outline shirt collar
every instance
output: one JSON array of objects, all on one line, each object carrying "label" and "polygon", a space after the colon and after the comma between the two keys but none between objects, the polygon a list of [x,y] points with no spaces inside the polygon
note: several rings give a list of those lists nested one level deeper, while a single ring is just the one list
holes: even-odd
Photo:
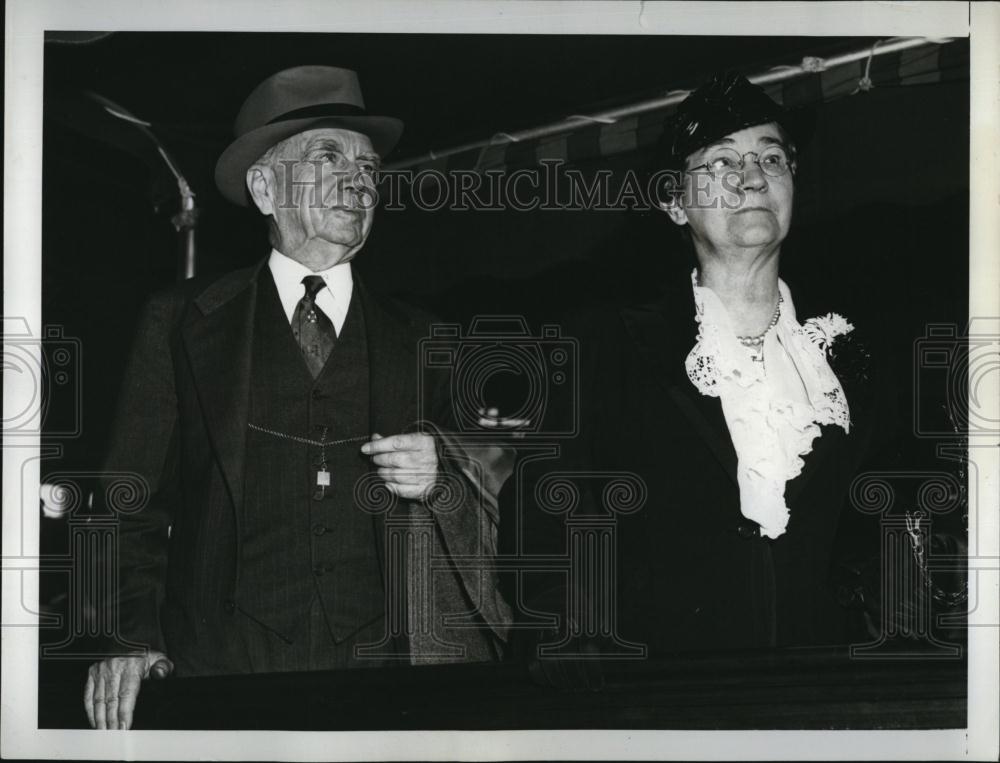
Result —
[{"label": "shirt collar", "polygon": [[289,321],[293,315],[297,304],[304,294],[302,279],[309,275],[318,275],[323,278],[335,301],[345,310],[350,301],[353,289],[353,278],[350,263],[340,263],[326,270],[315,272],[300,263],[281,253],[273,248],[267,261],[282,304]]}]

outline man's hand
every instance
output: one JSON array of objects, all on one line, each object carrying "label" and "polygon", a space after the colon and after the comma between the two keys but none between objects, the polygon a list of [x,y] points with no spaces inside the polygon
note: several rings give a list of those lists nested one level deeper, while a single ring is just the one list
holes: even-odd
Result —
[{"label": "man's hand", "polygon": [[90,726],[99,729],[128,729],[132,726],[133,713],[142,680],[149,678],[166,678],[174,669],[173,663],[161,652],[149,651],[146,656],[122,657],[109,658],[90,666],[84,694],[84,703]]},{"label": "man's hand", "polygon": [[438,479],[438,460],[436,444],[433,436],[419,433],[401,434],[385,437],[375,433],[370,442],[364,444],[361,449],[362,453],[371,456],[374,463],[379,467],[378,473],[394,493],[405,499],[412,500],[424,500]]}]

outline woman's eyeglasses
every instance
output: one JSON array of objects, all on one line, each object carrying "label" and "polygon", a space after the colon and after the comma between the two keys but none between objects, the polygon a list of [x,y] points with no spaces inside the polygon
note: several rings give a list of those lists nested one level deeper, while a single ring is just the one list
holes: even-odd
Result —
[{"label": "woman's eyeglasses", "polygon": [[745,167],[745,157],[751,155],[755,157],[752,161],[757,164],[763,173],[769,176],[776,177],[783,175],[789,170],[791,163],[787,150],[780,146],[775,145],[767,148],[760,152],[748,152],[741,154],[734,149],[723,147],[714,149],[708,152],[707,161],[700,165],[689,168],[685,172],[693,172],[698,170],[705,169],[715,177],[720,178],[730,173],[743,171]]}]

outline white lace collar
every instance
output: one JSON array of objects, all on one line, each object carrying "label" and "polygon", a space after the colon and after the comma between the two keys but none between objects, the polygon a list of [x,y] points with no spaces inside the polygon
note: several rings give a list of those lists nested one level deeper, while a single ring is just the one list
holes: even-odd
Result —
[{"label": "white lace collar", "polygon": [[827,362],[826,351],[836,336],[854,328],[835,313],[799,324],[788,286],[779,279],[778,287],[783,300],[777,325],[765,338],[764,356],[773,357],[783,349],[792,361],[808,397],[808,404],[788,397],[766,375],[762,364],[755,362],[739,342],[723,303],[711,289],[697,285],[697,269],[692,275],[698,330],[697,342],[685,360],[688,377],[702,395],[719,397],[738,459],[737,474],[743,515],[761,525],[761,534],[774,539],[785,532],[789,514],[784,498],[786,483],[801,472],[804,457],[812,450],[812,441],[821,434],[819,424],[836,425],[849,432],[851,414],[841,385]]}]

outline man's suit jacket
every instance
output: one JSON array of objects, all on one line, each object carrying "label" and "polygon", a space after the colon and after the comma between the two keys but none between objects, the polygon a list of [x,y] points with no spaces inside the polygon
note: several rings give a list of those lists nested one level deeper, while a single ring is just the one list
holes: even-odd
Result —
[{"label": "man's suit jacket", "polygon": [[[211,280],[186,282],[153,297],[142,312],[122,388],[105,469],[110,473],[132,472],[148,484],[148,500],[138,511],[119,512],[118,553],[118,632],[122,640],[166,652],[178,665],[178,674],[245,672],[249,664],[237,637],[240,611],[234,595],[240,571],[240,511],[243,495],[252,342],[258,276],[266,262]],[[387,435],[402,432],[418,420],[418,340],[429,335],[429,317],[414,309],[374,296],[357,277],[353,299],[361,299],[367,327],[372,431]],[[473,618],[482,628],[450,629],[445,638],[464,647],[466,659],[493,659],[505,634],[505,608],[488,576],[465,568],[435,575],[432,614],[438,628],[444,613],[477,611]],[[480,557],[494,546],[495,496],[484,495],[472,481],[458,510],[434,513],[438,554]],[[449,401],[438,384],[430,383],[424,411],[431,411],[431,421],[447,422]],[[447,461],[442,468],[476,477],[474,465]],[[384,559],[382,515],[375,515],[379,554]],[[400,510],[426,514],[426,509],[399,500]],[[420,602],[409,602],[410,615],[419,617]],[[421,661],[420,644],[414,642],[415,661]]]},{"label": "man's suit jacket", "polygon": [[[877,417],[886,410],[881,380],[866,371],[867,380],[859,384],[840,375],[854,420],[850,433],[826,425],[804,461],[803,472],[786,486],[790,518],[786,534],[773,541],[760,536],[756,524],[741,515],[736,474],[737,460],[719,399],[701,395],[687,377],[684,362],[697,338],[695,311],[690,285],[670,289],[661,299],[641,306],[592,310],[566,320],[563,334],[579,340],[581,391],[577,405],[579,434],[561,442],[558,458],[520,462],[501,499],[501,553],[554,555],[567,554],[567,521],[592,515],[614,518],[617,579],[614,589],[617,639],[646,646],[650,655],[687,650],[835,643],[844,639],[844,611],[836,603],[829,580],[835,542],[850,484],[867,453]],[[505,575],[505,590],[520,619],[537,619],[539,612],[565,614],[567,607],[566,577],[557,573],[524,573],[519,597],[513,575]],[[608,474],[630,474],[645,499],[640,510],[609,514]],[[545,506],[546,480],[559,472],[574,474],[580,502],[568,515]],[[796,304],[799,320],[817,314],[804,301]],[[553,422],[554,432],[569,426]]]}]

